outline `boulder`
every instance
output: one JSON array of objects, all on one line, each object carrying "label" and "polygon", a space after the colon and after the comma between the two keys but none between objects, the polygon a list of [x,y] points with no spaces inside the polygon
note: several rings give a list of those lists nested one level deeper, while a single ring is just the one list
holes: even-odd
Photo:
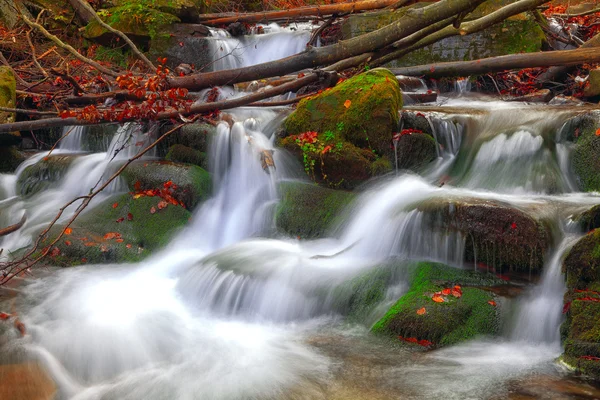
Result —
[{"label": "boulder", "polygon": [[72,155],[53,154],[46,157],[35,164],[27,167],[19,176],[17,182],[18,193],[24,197],[28,197],[53,186],[63,178],[69,167],[78,156]]},{"label": "boulder", "polygon": [[594,69],[590,71],[587,81],[588,82],[585,88],[583,93],[585,97],[593,97],[600,96],[600,69]]},{"label": "boulder", "polygon": [[437,145],[435,139],[431,136],[427,134],[418,132],[412,132],[414,133],[400,134],[395,144],[396,148],[396,157],[398,169],[404,169],[417,170],[434,160],[437,156]]},{"label": "boulder", "polygon": [[[411,271],[410,288],[371,329],[374,333],[391,336],[399,336],[407,342],[417,342],[426,347],[438,347],[450,345],[482,335],[496,335],[500,330],[500,315],[496,302],[496,297],[493,293],[474,287],[502,285],[503,281],[490,274],[483,274],[472,271],[467,271],[438,264],[425,262],[416,264]],[[433,301],[436,296],[439,302]]]},{"label": "boulder", "polygon": [[170,147],[165,159],[173,162],[191,164],[199,166],[203,168],[207,167],[208,162],[206,154],[202,152],[180,144],[176,144]]},{"label": "boulder", "polygon": [[571,163],[572,170],[574,173],[579,187],[583,192],[600,191],[600,137],[596,133],[600,127],[593,116],[588,116],[584,115],[567,122],[566,126],[561,133],[561,136],[574,141],[575,145],[572,152]]},{"label": "boulder", "polygon": [[[21,142],[21,137],[19,132],[9,132],[7,133],[0,133],[0,173],[5,172],[13,172],[19,164],[25,159],[14,146]],[[0,69],[0,107],[5,107],[12,108],[16,107],[16,80],[10,68],[2,66]],[[0,123],[10,123],[16,121],[16,114],[7,112],[0,111]]]},{"label": "boulder", "polygon": [[584,232],[588,232],[592,230],[600,227],[600,205],[596,205],[573,218],[574,221],[576,221]]},{"label": "boulder", "polygon": [[566,319],[561,328],[561,335],[564,341],[564,352],[562,360],[580,372],[595,379],[600,379],[600,231],[596,230],[589,233],[577,242],[569,252],[563,263],[563,270],[566,275],[567,291],[565,298]]},{"label": "boulder", "polygon": [[14,172],[21,163],[25,160],[25,156],[14,146],[9,146],[7,147],[0,147],[0,173],[5,173]]},{"label": "boulder", "polygon": [[162,190],[166,185],[171,188],[171,195],[185,206],[189,210],[193,209],[198,203],[205,200],[210,196],[212,187],[210,174],[200,167],[193,165],[181,164],[169,161],[149,161],[139,160],[132,163],[123,171],[122,175],[131,191],[136,192],[151,190]]},{"label": "boulder", "polygon": [[335,224],[343,211],[357,197],[353,193],[325,188],[312,184],[301,182],[284,182],[279,185],[281,199],[275,212],[275,222],[277,230],[286,235],[303,239],[309,239],[325,237],[328,232]]},{"label": "boulder", "polygon": [[[191,212],[182,206],[169,203],[164,208],[160,208],[158,203],[164,200],[158,196],[144,196],[136,198],[132,193],[128,193],[111,197],[79,217],[71,226],[70,234],[64,236],[51,251],[47,261],[59,266],[67,266],[90,263],[112,263],[135,262],[143,259],[162,247],[166,246],[175,233],[185,226],[191,217]],[[43,245],[49,242],[64,230],[64,225],[58,225],[52,229]]]},{"label": "boulder", "polygon": [[[159,156],[165,156],[174,145],[182,145],[197,151],[204,153],[208,153],[210,140],[216,133],[216,127],[210,124],[204,123],[195,123],[191,124],[185,125],[183,127],[170,135],[156,147]],[[169,125],[166,125],[160,129],[162,134],[173,128]]]},{"label": "boulder", "polygon": [[[300,101],[296,109],[284,122],[287,137],[280,141],[281,146],[297,155],[302,162],[308,175],[318,182],[345,189],[351,189],[381,170],[381,164],[391,166],[390,160],[394,154],[391,148],[392,133],[397,130],[399,118],[398,112],[402,105],[402,97],[396,78],[387,70],[378,68],[363,73],[317,95]],[[316,132],[314,136],[302,135],[307,132]],[[387,162],[379,160],[387,157]],[[380,166],[372,166],[379,161]]]},{"label": "boulder", "polygon": [[508,273],[507,272],[528,274],[541,272],[543,267],[546,254],[553,242],[551,230],[549,225],[505,203],[476,199],[435,199],[417,205],[417,209],[423,212],[424,224],[430,225],[434,230],[449,231],[458,231],[465,239],[464,261],[472,263],[482,263],[493,268],[496,272]]}]

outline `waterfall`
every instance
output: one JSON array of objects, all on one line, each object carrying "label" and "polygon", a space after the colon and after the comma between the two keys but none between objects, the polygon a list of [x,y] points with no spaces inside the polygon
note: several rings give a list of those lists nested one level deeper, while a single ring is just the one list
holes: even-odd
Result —
[{"label": "waterfall", "polygon": [[67,126],[63,128],[62,134],[63,138],[59,143],[58,148],[65,151],[79,152],[83,150],[82,140],[87,131],[87,127],[83,126]]}]

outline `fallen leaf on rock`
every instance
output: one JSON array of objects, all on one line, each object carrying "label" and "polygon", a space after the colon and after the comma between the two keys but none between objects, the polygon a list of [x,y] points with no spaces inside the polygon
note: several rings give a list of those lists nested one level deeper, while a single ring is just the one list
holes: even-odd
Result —
[{"label": "fallen leaf on rock", "polygon": [[433,301],[437,303],[443,303],[444,301],[444,300],[441,296],[437,295],[434,295],[432,298]]},{"label": "fallen leaf on rock", "polygon": [[419,315],[423,315],[426,314],[426,310],[425,307],[423,307],[419,309],[415,312]]},{"label": "fallen leaf on rock", "polygon": [[114,209],[118,207],[118,203],[116,201],[112,206],[113,210]]},{"label": "fallen leaf on rock", "polygon": [[494,300],[489,300],[488,303],[489,304],[494,307],[496,307],[497,304],[496,303]]},{"label": "fallen leaf on rock", "polygon": [[163,209],[167,207],[168,205],[169,204],[165,201],[160,201],[157,206],[158,206],[158,209]]},{"label": "fallen leaf on rock", "polygon": [[64,242],[66,246],[71,246],[72,243],[68,240],[65,240]]},{"label": "fallen leaf on rock", "polygon": [[19,319],[15,319],[14,324],[15,328],[20,332],[22,338],[23,337],[24,337],[26,333],[26,330],[25,326]]},{"label": "fallen leaf on rock", "polygon": [[124,217],[121,217],[117,219],[116,222],[119,223],[123,222],[124,221]]},{"label": "fallen leaf on rock", "polygon": [[5,320],[9,319],[12,315],[4,312],[0,312],[0,320]]},{"label": "fallen leaf on rock", "polygon": [[347,108],[349,108],[350,107],[352,103],[351,100],[346,100],[344,103],[344,107]]},{"label": "fallen leaf on rock", "polygon": [[65,229],[64,232],[67,235],[71,235],[72,233],[72,228],[69,227]]},{"label": "fallen leaf on rock", "polygon": [[117,238],[119,238],[122,236],[119,233],[115,232],[110,232],[106,234],[105,233],[104,238],[105,240],[109,240]]},{"label": "fallen leaf on rock", "polygon": [[133,219],[133,215],[132,213],[128,213],[127,215],[127,219],[128,221],[132,221]]},{"label": "fallen leaf on rock", "polygon": [[446,288],[442,290],[442,294],[447,296],[448,295],[452,294],[451,293],[451,289],[450,288]]},{"label": "fallen leaf on rock", "polygon": [[156,213],[156,209],[155,207],[151,207],[150,212],[152,214]]}]

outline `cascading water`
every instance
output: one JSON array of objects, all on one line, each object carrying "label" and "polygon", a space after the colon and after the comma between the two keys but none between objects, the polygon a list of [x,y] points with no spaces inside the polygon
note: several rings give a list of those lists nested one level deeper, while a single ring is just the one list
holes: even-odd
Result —
[{"label": "cascading water", "polygon": [[83,126],[69,126],[64,128],[62,133],[63,137],[59,144],[58,148],[65,151],[73,151],[78,152],[83,150],[82,141],[86,133],[87,127]]}]

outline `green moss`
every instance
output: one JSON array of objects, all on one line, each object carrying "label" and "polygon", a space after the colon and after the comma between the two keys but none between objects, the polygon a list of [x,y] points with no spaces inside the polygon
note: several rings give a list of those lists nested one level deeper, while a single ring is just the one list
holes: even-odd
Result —
[{"label": "green moss", "polygon": [[[64,236],[59,242],[57,246],[60,250],[60,256],[47,259],[59,265],[66,266],[87,263],[114,263],[138,261],[150,255],[153,251],[165,246],[177,231],[185,225],[191,217],[191,213],[183,207],[170,204],[164,209],[158,209],[159,197],[141,197],[135,200],[131,194],[123,194],[109,199],[103,202],[78,218],[72,226],[72,234]],[[48,237],[53,240],[64,228],[58,225],[50,231]],[[119,233],[123,241],[119,242],[115,239],[105,239],[106,233]],[[128,220],[128,214],[132,214],[132,219]],[[154,206],[156,213],[150,212]]]},{"label": "green moss", "polygon": [[383,175],[393,170],[394,168],[393,164],[392,163],[388,158],[384,156],[377,159],[371,164],[371,174],[372,176],[376,176]]},{"label": "green moss", "polygon": [[192,209],[200,202],[205,200],[210,196],[212,186],[210,174],[203,169],[195,165],[181,164],[168,161],[138,161],[131,164],[123,171],[122,175],[132,191],[136,191],[136,184],[139,182],[138,188],[142,190],[157,189],[161,189],[167,181],[171,181],[175,186],[172,194],[174,198],[184,203],[188,209]]},{"label": "green moss", "polygon": [[281,194],[281,200],[277,208],[275,220],[277,229],[287,235],[304,239],[324,237],[328,229],[334,225],[341,213],[351,202],[356,197],[352,193],[327,189],[311,184],[296,182],[285,182],[279,185],[279,190]]},{"label": "green moss", "polygon": [[[0,68],[0,107],[5,107],[12,108],[16,107],[16,80],[10,68],[2,66]],[[21,141],[19,132],[14,132],[12,133],[0,133],[0,147],[16,145]],[[15,155],[14,151],[5,150],[3,156],[8,157],[0,162],[0,166],[5,173],[11,169],[12,161]],[[0,123],[9,123],[17,121],[15,113],[0,111]]]},{"label": "green moss", "polygon": [[588,289],[590,284],[600,281],[600,230],[594,230],[578,241],[569,252],[563,264],[563,268],[567,279],[567,286],[571,289],[577,289],[581,290]]},{"label": "green moss", "polygon": [[[428,340],[439,346],[449,345],[472,338],[479,335],[493,335],[497,333],[499,328],[498,309],[487,302],[494,299],[494,295],[481,289],[464,286],[469,285],[481,286],[484,282],[488,284],[503,284],[500,280],[489,274],[481,274],[471,271],[466,271],[434,263],[418,263],[412,273],[410,290],[371,328],[374,333],[393,336],[413,337]],[[447,296],[448,301],[443,303],[436,303],[431,300],[433,293],[455,285],[462,285],[462,296],[458,298]],[[419,315],[415,312],[424,306],[427,312],[423,315]]]},{"label": "green moss", "polygon": [[180,144],[172,145],[164,159],[175,162],[183,163],[192,164],[205,168],[207,167],[207,159],[206,154],[202,152]]},{"label": "green moss", "polygon": [[581,227],[583,231],[589,231],[600,227],[600,205],[597,205],[577,216],[574,219]]},{"label": "green moss", "polygon": [[349,281],[342,284],[334,289],[333,296],[335,299],[334,306],[339,312],[353,320],[361,322],[365,320],[378,304],[382,302],[385,298],[385,294],[392,277],[392,269],[388,266],[380,266],[366,272]]},{"label": "green moss", "polygon": [[600,191],[600,136],[596,136],[595,132],[598,127],[596,123],[592,123],[588,121],[584,121],[579,127],[579,133],[572,156],[572,168],[576,176],[581,190],[589,192],[592,191]]},{"label": "green moss", "polygon": [[19,176],[17,183],[18,191],[21,196],[28,197],[53,186],[57,182],[64,176],[70,166],[77,156],[67,155],[51,155],[41,160],[35,164],[27,167]]}]

